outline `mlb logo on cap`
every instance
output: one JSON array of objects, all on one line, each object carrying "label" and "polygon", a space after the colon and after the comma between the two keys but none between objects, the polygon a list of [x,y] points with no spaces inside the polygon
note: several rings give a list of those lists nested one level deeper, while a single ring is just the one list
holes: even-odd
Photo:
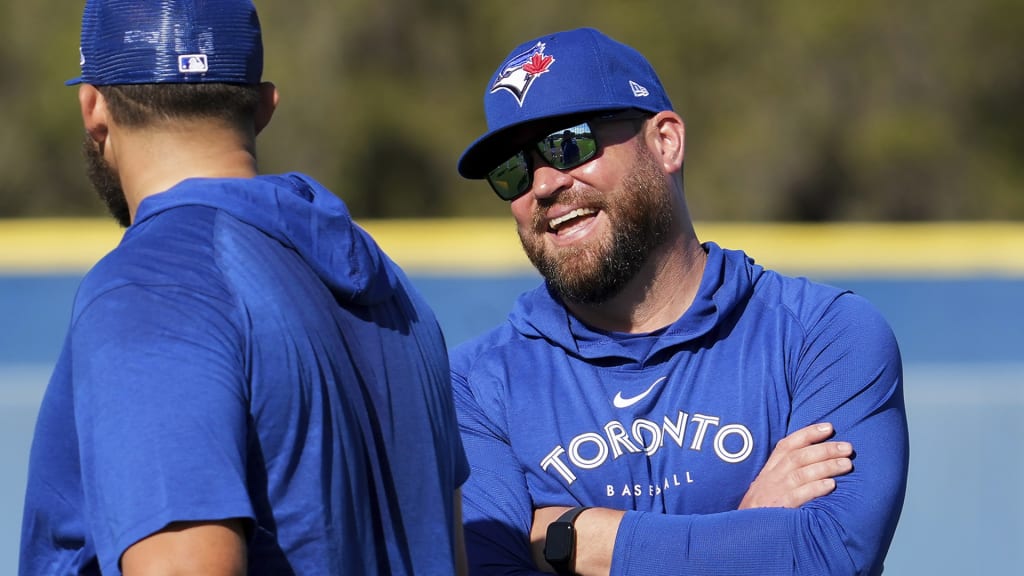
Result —
[{"label": "mlb logo on cap", "polygon": [[178,63],[179,61],[178,68],[181,73],[203,73],[208,71],[208,66],[206,54],[192,54],[188,55],[179,56]]},{"label": "mlb logo on cap", "polygon": [[252,0],[87,0],[82,19],[80,50],[81,76],[68,81],[68,85],[83,83],[97,85],[214,82],[241,84],[259,84],[262,75],[263,53],[260,23]]}]

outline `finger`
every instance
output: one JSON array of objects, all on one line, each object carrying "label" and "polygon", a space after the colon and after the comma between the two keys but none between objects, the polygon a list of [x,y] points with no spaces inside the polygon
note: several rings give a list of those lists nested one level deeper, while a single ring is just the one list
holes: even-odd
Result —
[{"label": "finger", "polygon": [[783,475],[787,471],[823,459],[849,455],[854,449],[849,443],[828,443],[822,442],[833,434],[833,428],[828,422],[803,427],[778,442],[762,469],[770,471],[777,468]]},{"label": "finger", "polygon": [[778,465],[797,451],[821,442],[832,436],[834,429],[830,423],[818,423],[800,429],[788,435],[777,443],[763,469],[770,469]]},{"label": "finger", "polygon": [[798,489],[805,485],[829,478],[845,475],[853,470],[853,464],[851,458],[837,457],[813,462],[805,466],[795,467],[791,470],[785,472],[780,468],[773,472],[778,487],[788,492]]},{"label": "finger", "polygon": [[[820,454],[812,458],[808,458],[802,463],[798,465],[794,460],[788,460],[785,464],[788,468],[779,467],[774,470],[774,475],[784,475],[783,485],[792,490],[806,484],[827,478],[833,478],[847,474],[853,467],[853,460],[845,456],[831,454],[831,451],[821,450],[813,450]],[[810,453],[811,449],[805,449],[803,453]]]},{"label": "finger", "polygon": [[827,442],[805,447],[787,454],[785,463],[792,468],[797,468],[811,465],[812,464],[838,458],[848,458],[852,457],[853,451],[852,443],[839,441],[841,442]]},{"label": "finger", "polygon": [[834,433],[834,429],[831,423],[825,422],[810,425],[800,429],[786,437],[790,439],[795,443],[801,446],[806,446],[824,441],[831,437]]},{"label": "finger", "polygon": [[831,478],[827,478],[804,484],[798,488],[790,491],[788,494],[784,507],[789,508],[796,508],[817,498],[828,495],[835,490],[836,484],[835,480]]},{"label": "finger", "polygon": [[845,475],[853,469],[852,462],[847,459],[836,459],[806,467],[800,469],[791,474],[787,480],[787,484],[790,491],[797,490],[804,486],[818,482],[825,479],[834,479],[839,476]]},{"label": "finger", "polygon": [[838,458],[817,463],[801,468],[793,473],[790,481],[792,486],[797,487],[816,482],[823,479],[833,478],[847,474],[853,470],[852,460],[845,458]]}]

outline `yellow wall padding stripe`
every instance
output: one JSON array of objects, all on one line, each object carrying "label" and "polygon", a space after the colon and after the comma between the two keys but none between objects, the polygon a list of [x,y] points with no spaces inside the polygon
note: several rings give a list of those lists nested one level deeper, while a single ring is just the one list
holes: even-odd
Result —
[{"label": "yellow wall padding stripe", "polygon": [[[1001,276],[1024,277],[1024,223],[997,222],[888,224],[884,223],[801,224],[739,223],[697,223],[697,232],[702,241],[713,241],[727,248],[743,249],[763,265],[788,273],[813,275],[928,276]],[[416,220],[377,220],[360,222],[396,261],[411,272],[434,274],[479,274],[514,273],[533,270],[520,248],[511,217],[483,219]],[[32,220],[0,220],[0,273],[80,273],[88,268],[118,243],[122,232],[110,219],[36,219]]]}]

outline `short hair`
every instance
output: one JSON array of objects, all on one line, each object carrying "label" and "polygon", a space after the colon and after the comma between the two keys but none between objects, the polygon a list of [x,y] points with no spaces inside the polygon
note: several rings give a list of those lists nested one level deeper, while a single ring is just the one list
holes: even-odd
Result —
[{"label": "short hair", "polygon": [[106,100],[113,120],[121,125],[139,128],[165,121],[201,119],[219,119],[243,130],[252,126],[260,98],[259,85],[216,83],[162,83],[158,84],[129,84],[96,86]]}]

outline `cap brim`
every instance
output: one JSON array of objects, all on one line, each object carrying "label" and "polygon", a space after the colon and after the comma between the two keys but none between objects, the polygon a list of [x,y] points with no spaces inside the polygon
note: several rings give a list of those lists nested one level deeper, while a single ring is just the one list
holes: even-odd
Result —
[{"label": "cap brim", "polygon": [[499,130],[486,133],[471,144],[464,152],[458,162],[457,169],[460,175],[468,179],[484,179],[492,169],[515,154],[522,146],[518,143],[504,138],[513,130],[531,121],[526,121],[507,126]]},{"label": "cap brim", "polygon": [[84,83],[81,76],[78,77],[65,81],[64,84],[66,86],[72,86]]}]

